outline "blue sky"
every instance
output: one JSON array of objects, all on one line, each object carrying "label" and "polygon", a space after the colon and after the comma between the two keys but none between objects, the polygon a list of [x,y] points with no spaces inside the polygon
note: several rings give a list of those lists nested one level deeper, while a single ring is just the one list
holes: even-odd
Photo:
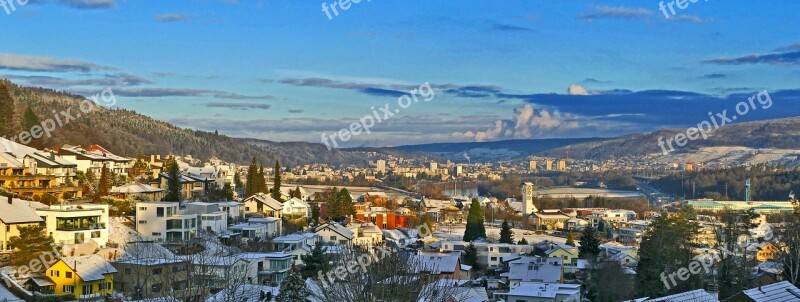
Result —
[{"label": "blue sky", "polygon": [[413,1],[363,0],[329,19],[322,9],[322,1],[185,0],[181,1],[104,0],[32,0],[6,15],[0,6],[0,28],[4,28],[0,60],[0,76],[24,85],[41,86],[90,95],[111,87],[119,99],[118,106],[184,127],[220,132],[234,136],[274,140],[319,142],[322,133],[331,134],[388,103],[395,104],[398,96],[426,82],[437,92],[434,101],[417,103],[374,128],[372,133],[356,136],[344,146],[386,146],[415,143],[533,138],[611,136],[670,127],[687,127],[702,122],[709,112],[732,111],[736,103],[766,88],[774,98],[774,107],[753,111],[738,121],[800,116],[800,1],[697,1],[666,19],[657,1]]}]

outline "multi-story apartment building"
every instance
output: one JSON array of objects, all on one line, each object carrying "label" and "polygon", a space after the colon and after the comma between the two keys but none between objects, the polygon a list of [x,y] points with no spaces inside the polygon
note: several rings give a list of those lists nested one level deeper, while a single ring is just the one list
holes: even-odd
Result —
[{"label": "multi-story apartment building", "polygon": [[71,245],[80,244],[93,243],[100,247],[104,247],[108,244],[109,232],[109,206],[105,204],[66,204],[64,205],[53,205],[49,207],[35,209],[36,214],[44,220],[48,234],[52,236],[55,242],[59,244]]},{"label": "multi-story apartment building", "polygon": [[60,199],[64,198],[81,197],[82,191],[74,185],[77,183],[76,174],[76,164],[54,154],[54,153],[41,151],[0,138],[0,186],[11,192],[28,199],[39,199],[46,195],[50,195]]},{"label": "multi-story apartment building", "polygon": [[183,300],[199,300],[208,295],[209,289],[192,285],[190,272],[191,264],[188,260],[179,258],[142,258],[140,259],[123,259],[110,264],[117,270],[114,280],[114,289],[138,300],[146,300],[163,297],[171,297]]},{"label": "multi-story apartment building", "polygon": [[[511,259],[520,255],[529,253],[533,251],[534,247],[530,245],[521,245],[479,242],[474,244],[478,251],[478,262],[482,267],[489,268],[496,268],[502,266],[504,259]],[[471,243],[462,241],[443,241],[438,249],[443,252],[452,252],[456,251],[461,252]]]},{"label": "multi-story apartment building", "polygon": [[134,163],[133,159],[116,155],[112,153],[100,146],[94,145],[84,148],[79,146],[63,145],[58,151],[58,155],[69,161],[77,164],[78,171],[88,172],[91,171],[96,175],[100,176],[104,164],[107,169],[115,174],[122,175],[126,175]]},{"label": "multi-story apartment building", "polygon": [[136,205],[136,229],[139,234],[146,239],[161,242],[178,242],[187,240],[196,236],[198,221],[198,214],[190,214],[180,211],[178,202],[138,202]]}]

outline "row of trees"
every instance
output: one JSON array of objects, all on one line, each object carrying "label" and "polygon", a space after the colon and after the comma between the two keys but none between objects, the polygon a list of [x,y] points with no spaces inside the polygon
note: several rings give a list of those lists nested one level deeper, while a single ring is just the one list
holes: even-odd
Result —
[{"label": "row of trees", "polygon": [[[259,164],[255,156],[251,161],[251,163],[248,169],[246,181],[244,190],[245,198],[262,193],[270,193],[272,198],[279,201],[282,201],[280,187],[281,189],[281,171],[282,171],[279,160],[275,162],[273,182],[273,189],[268,188],[263,164]],[[238,180],[238,173],[236,177]]]}]

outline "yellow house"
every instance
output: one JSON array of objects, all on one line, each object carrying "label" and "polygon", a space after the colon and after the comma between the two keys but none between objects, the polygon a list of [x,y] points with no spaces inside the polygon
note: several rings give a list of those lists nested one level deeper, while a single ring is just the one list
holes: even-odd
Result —
[{"label": "yellow house", "polygon": [[113,291],[113,277],[117,270],[99,255],[89,255],[87,256],[64,258],[56,262],[45,272],[47,277],[55,284],[54,289],[54,293],[58,295],[67,295],[72,294],[78,299],[83,299],[98,298],[103,296],[110,295]]},{"label": "yellow house", "polygon": [[571,246],[564,244],[555,244],[548,250],[544,252],[548,257],[552,257],[559,258],[563,259],[563,265],[569,265],[576,264],[579,257],[579,255],[577,247]]},{"label": "yellow house", "polygon": [[756,257],[757,261],[762,262],[774,260],[780,253],[780,249],[772,242],[767,242],[762,248],[757,251]]}]

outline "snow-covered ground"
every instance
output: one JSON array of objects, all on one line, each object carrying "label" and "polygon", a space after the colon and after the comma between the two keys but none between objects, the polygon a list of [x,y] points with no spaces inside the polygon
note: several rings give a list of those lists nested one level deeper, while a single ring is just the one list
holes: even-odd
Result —
[{"label": "snow-covered ground", "polygon": [[[531,244],[546,240],[558,243],[566,243],[566,238],[544,235],[536,235],[532,230],[512,229],[515,242],[521,241],[524,237],[529,244]],[[441,226],[434,232],[436,237],[443,238],[455,241],[462,239],[465,231],[465,226],[461,225],[462,226]],[[486,234],[491,238],[499,239],[500,235],[500,228],[490,226],[486,226]]]}]

